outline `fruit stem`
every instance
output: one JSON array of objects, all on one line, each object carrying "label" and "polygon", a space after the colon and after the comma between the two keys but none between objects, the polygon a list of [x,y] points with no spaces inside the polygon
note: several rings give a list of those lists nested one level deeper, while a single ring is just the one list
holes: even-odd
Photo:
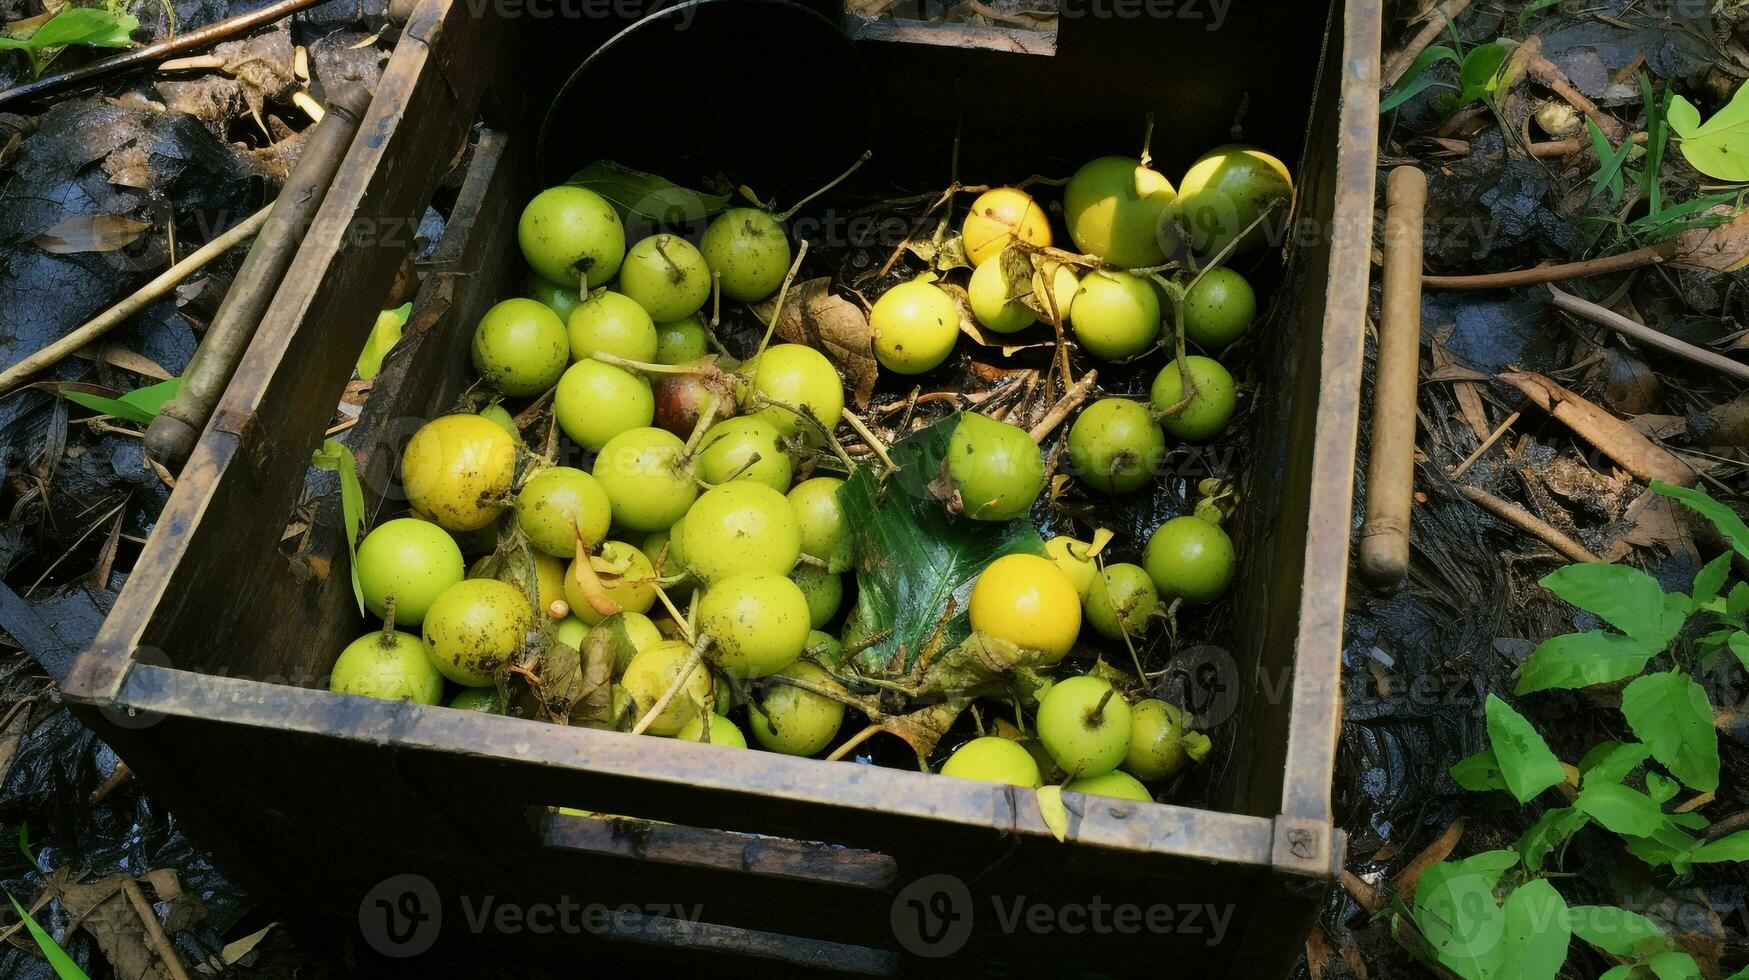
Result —
[{"label": "fruit stem", "polygon": [[[1150,274],[1150,278],[1163,287],[1172,301],[1175,362],[1178,368],[1181,382],[1181,397],[1179,401],[1163,410],[1150,406],[1150,414],[1158,421],[1177,417],[1197,395],[1197,389],[1188,364],[1184,323],[1184,304],[1189,288],[1181,288],[1175,283],[1158,274]],[[1202,276],[1199,272],[1192,281],[1192,285]]]},{"label": "fruit stem", "polygon": [[1043,419],[1028,432],[1033,441],[1040,444],[1063,422],[1072,411],[1087,399],[1098,376],[1098,369],[1091,369],[1069,389]]},{"label": "fruit stem", "polygon": [[712,270],[712,311],[709,323],[709,332],[713,336],[720,322],[721,296],[721,270]]},{"label": "fruit stem", "polygon": [[827,561],[806,553],[803,553],[798,556],[798,562],[824,571],[828,571],[830,566]]},{"label": "fruit stem", "polygon": [[395,629],[395,611],[396,601],[394,595],[391,594],[385,597],[384,604],[383,624],[380,634],[380,644],[384,649],[392,648],[395,643],[394,637]]},{"label": "fruit stem", "polygon": [[872,719],[877,719],[887,717],[881,710],[875,698],[859,698],[833,686],[820,685],[814,682],[781,674],[771,674],[763,679],[766,684],[775,683],[791,686],[859,710]]},{"label": "fruit stem", "polygon": [[709,396],[704,408],[700,413],[694,427],[677,460],[677,466],[684,465],[690,462],[696,452],[705,433],[714,422],[719,409],[720,399],[714,393]]},{"label": "fruit stem", "polygon": [[888,454],[886,445],[862,420],[847,408],[842,410],[842,417],[862,438],[883,464],[889,472],[897,472],[900,468]]},{"label": "fruit stem", "polygon": [[694,640],[694,633],[687,618],[680,613],[663,587],[662,582],[659,578],[653,585],[658,598],[674,620],[681,632],[683,638],[689,643]]},{"label": "fruit stem", "polygon": [[[700,634],[693,644],[690,654],[678,671],[674,679],[663,693],[657,700],[634,725],[631,734],[640,736],[651,726],[686,683],[691,674],[701,663],[705,650],[713,641],[708,634]],[[703,705],[699,705],[698,710],[710,710]]]},{"label": "fruit stem", "polygon": [[589,297],[589,279],[587,269],[579,269],[579,288],[578,293],[580,302],[586,302]]},{"label": "fruit stem", "polygon": [[735,480],[746,472],[753,466],[761,461],[761,455],[756,451],[749,456],[739,467],[723,480],[717,483],[708,483],[701,479],[697,479],[698,484],[707,490],[717,488]]},{"label": "fruit stem", "polygon": [[809,242],[803,238],[800,243],[797,253],[780,287],[764,337],[750,360],[757,358],[765,351],[779,321],[784,301],[809,247]]},{"label": "fruit stem", "polygon": [[641,361],[627,358],[604,351],[597,351],[588,355],[593,359],[628,370],[654,374],[684,374],[693,373],[698,370],[697,362],[672,365]]},{"label": "fruit stem", "polygon": [[1103,717],[1104,709],[1116,693],[1116,689],[1109,687],[1098,702],[1088,713],[1086,717],[1086,723],[1088,727],[1095,727],[1103,724]]},{"label": "fruit stem", "polygon": [[858,746],[874,735],[885,730],[881,725],[872,724],[867,726],[848,739],[825,757],[825,761],[840,761]]},{"label": "fruit stem", "polygon": [[580,592],[593,610],[603,617],[613,615],[623,611],[623,606],[606,594],[603,586],[592,565],[590,557],[590,545],[574,527],[575,559],[572,565],[572,576]]},{"label": "fruit stem", "polygon": [[671,283],[677,285],[684,281],[685,273],[672,258],[668,256],[664,248],[664,240],[665,236],[659,235],[654,238],[654,247],[659,255],[669,267],[669,276]]},{"label": "fruit stem", "polygon": [[788,210],[780,214],[774,215],[779,222],[787,223],[800,209],[816,198],[827,192],[848,178],[870,159],[872,155],[872,150],[865,150],[863,154],[843,173],[824,186],[803,198]]},{"label": "fruit stem", "polygon": [[1150,145],[1155,121],[1154,113],[1150,111],[1145,116],[1144,135],[1139,160],[1141,166],[1145,168],[1150,167],[1152,161]]}]

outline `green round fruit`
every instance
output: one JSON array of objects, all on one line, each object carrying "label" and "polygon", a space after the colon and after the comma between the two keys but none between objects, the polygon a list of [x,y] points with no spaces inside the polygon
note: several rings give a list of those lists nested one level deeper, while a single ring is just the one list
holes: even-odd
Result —
[{"label": "green round fruit", "polygon": [[490,556],[480,559],[469,570],[469,578],[494,578],[512,585],[534,602],[539,609],[551,618],[563,618],[569,609],[555,604],[566,602],[563,587],[565,564],[557,558],[536,550],[531,550],[526,553],[532,561],[534,580],[532,585],[528,582],[529,564],[511,555],[502,560],[495,560]]},{"label": "green round fruit", "polygon": [[792,459],[781,434],[766,418],[754,416],[727,419],[716,423],[703,435],[698,456],[698,476],[707,484],[716,485],[735,480],[746,480],[763,484],[781,493],[789,489],[793,472]]},{"label": "green round fruit", "polygon": [[1087,622],[1105,638],[1120,641],[1126,633],[1133,638],[1145,632],[1150,618],[1158,605],[1158,593],[1148,573],[1139,566],[1127,563],[1113,563],[1106,566],[1102,575],[1095,577],[1084,602]]},{"label": "green round fruit", "polygon": [[444,677],[426,656],[423,644],[418,637],[403,632],[378,630],[357,639],[347,646],[336,662],[330,677],[329,690],[336,693],[358,695],[389,700],[409,700],[424,704],[440,704]]},{"label": "green round fruit", "polygon": [[567,323],[571,314],[582,302],[579,292],[579,283],[562,284],[551,282],[532,272],[525,282],[525,293],[528,297],[548,307],[559,317],[561,324]]},{"label": "green round fruit", "polygon": [[[655,706],[665,692],[680,678],[690,658],[691,649],[685,642],[665,641],[634,656],[626,668],[621,683],[634,703],[633,715],[640,719]],[[699,716],[700,706],[713,704],[714,696],[710,674],[701,661],[688,670],[684,681],[646,730],[653,735],[672,736],[680,732],[686,724]]]},{"label": "green round fruit", "polygon": [[452,708],[489,714],[504,715],[505,711],[503,701],[495,687],[480,687],[476,688],[464,688],[451,699],[447,706]]},{"label": "green round fruit", "polygon": [[1069,233],[1077,248],[1118,266],[1129,268],[1159,265],[1166,259],[1157,235],[1161,216],[1177,195],[1168,179],[1133,158],[1111,156],[1094,159],[1074,173],[1064,191],[1064,214]]},{"label": "green round fruit", "polygon": [[473,335],[472,356],[474,367],[486,383],[512,397],[531,397],[542,393],[556,383],[570,360],[563,324],[548,307],[532,299],[514,298],[495,304],[480,320]]},{"label": "green round fruit", "polygon": [[1187,440],[1204,440],[1220,435],[1226,428],[1236,408],[1236,385],[1230,373],[1218,361],[1198,355],[1187,355],[1185,359],[1196,390],[1195,395],[1172,416],[1164,414],[1183,400],[1184,389],[1181,368],[1176,360],[1170,362],[1157,374],[1150,391],[1150,400],[1155,413],[1159,414],[1161,427],[1179,438]]},{"label": "green round fruit", "polygon": [[741,679],[762,677],[778,671],[795,662],[804,649],[810,630],[810,610],[800,587],[781,574],[753,573],[730,576],[707,588],[698,604],[699,629],[715,640],[709,655],[720,670]]},{"label": "green round fruit", "polygon": [[588,629],[590,634],[604,631],[615,659],[612,669],[612,677],[622,677],[633,657],[659,644],[669,640],[646,614],[635,612],[622,612],[608,617]]},{"label": "green round fruit", "polygon": [[534,197],[526,207],[519,220],[518,239],[523,256],[536,273],[550,282],[567,285],[579,284],[585,274],[590,283],[601,284],[613,279],[625,255],[624,230],[619,216],[605,199],[591,190],[567,185],[547,189]]},{"label": "green round fruit", "polygon": [[[1181,184],[1179,196],[1172,209],[1163,218],[1163,231],[1175,240],[1178,226],[1189,231],[1192,248],[1200,255],[1215,255],[1240,235],[1246,235],[1230,254],[1242,254],[1269,244],[1271,230],[1284,227],[1293,192],[1292,179],[1285,165],[1276,157],[1253,147],[1227,145],[1211,150],[1192,165]],[[1271,215],[1247,234],[1246,230],[1268,209]]]},{"label": "green round fruit", "polygon": [[1068,441],[1071,460],[1080,479],[1092,488],[1113,493],[1129,493],[1149,483],[1165,457],[1164,435],[1143,404],[1123,398],[1106,398],[1097,401],[1083,411],[1071,428]]},{"label": "green round fruit", "polygon": [[709,335],[703,322],[696,315],[656,325],[657,347],[655,354],[656,363],[672,365],[692,363],[708,355],[710,351]]},{"label": "green round fruit", "polygon": [[940,365],[950,354],[959,335],[959,310],[952,297],[944,290],[930,282],[914,280],[892,287],[874,303],[869,315],[870,326],[874,334],[874,352],[881,365],[896,373],[910,375],[925,373]]},{"label": "green round fruit", "polygon": [[648,380],[621,368],[590,358],[573,363],[561,377],[554,398],[554,413],[561,428],[572,441],[588,449],[599,451],[616,436],[635,429],[650,426],[654,419],[654,397]]},{"label": "green round fruit", "polygon": [[1192,757],[1186,749],[1185,735],[1188,729],[1179,708],[1159,699],[1145,699],[1132,706],[1132,733],[1131,744],[1122,768],[1140,780],[1155,781],[1169,777],[1182,770]]},{"label": "green round fruit", "polygon": [[[845,708],[839,701],[788,684],[768,683],[758,704],[749,707],[749,723],[755,740],[767,750],[798,756],[812,756],[829,745],[841,726]],[[796,662],[776,673],[822,687],[842,691],[841,687],[822,669],[810,663]]]},{"label": "green round fruit", "polygon": [[810,626],[814,629],[819,629],[835,617],[841,605],[843,594],[842,577],[822,570],[812,565],[798,564],[790,575],[791,580],[801,589],[809,609]]},{"label": "green round fruit", "polygon": [[422,624],[426,653],[445,677],[463,686],[478,687],[493,684],[495,671],[521,652],[531,620],[529,599],[515,586],[493,579],[467,579],[450,587],[434,601]]},{"label": "green round fruit", "polygon": [[853,560],[853,543],[845,515],[836,493],[845,481],[832,477],[816,477],[799,483],[789,491],[788,498],[797,518],[802,553],[827,562],[827,570],[836,574],[849,570]]},{"label": "green round fruit", "polygon": [[1087,553],[1092,544],[1061,535],[1050,538],[1045,544],[1047,554],[1067,576],[1080,596],[1085,599],[1091,589],[1098,570],[1095,562]]},{"label": "green round fruit", "polygon": [[686,513],[684,533],[687,567],[707,584],[744,572],[764,572],[787,576],[800,556],[800,532],[793,508],[782,494],[763,484],[735,480],[703,493]]},{"label": "green round fruit", "polygon": [[1169,599],[1176,598],[1192,604],[1211,601],[1224,595],[1231,583],[1235,568],[1235,555],[1231,539],[1220,527],[1193,516],[1181,516],[1165,522],[1150,537],[1145,550],[1144,563],[1161,596]]},{"label": "green round fruit", "polygon": [[514,445],[520,449],[524,445],[521,433],[516,424],[514,416],[501,405],[493,404],[480,409],[477,414],[481,417],[487,419],[502,428],[511,438]]},{"label": "green round fruit", "polygon": [[968,284],[968,297],[974,316],[986,329],[999,333],[1015,333],[1036,322],[1038,316],[1019,297],[1009,298],[1009,285],[1003,273],[1001,256],[997,255],[978,264]]},{"label": "green round fruit", "polygon": [[628,251],[619,273],[619,288],[658,321],[667,322],[681,319],[697,312],[709,298],[712,286],[711,270],[697,248],[682,238],[668,234],[656,234],[641,240]]},{"label": "green round fruit", "polygon": [[452,537],[434,523],[412,518],[401,518],[386,522],[371,531],[357,548],[358,576],[367,609],[379,618],[385,615],[389,597],[395,598],[394,622],[400,626],[418,626],[438,596],[465,577],[465,567],[461,550]]},{"label": "green round fruit", "polygon": [[[640,550],[625,542],[609,541],[603,544],[599,555],[592,559],[591,566],[600,582],[602,594],[620,606],[620,612],[645,613],[655,604],[655,572],[648,558]],[[574,616],[592,627],[614,613],[600,613],[590,604],[578,585],[575,559],[567,569],[564,580],[564,594]]]},{"label": "green round fruit", "polygon": [[504,509],[514,477],[517,448],[508,434],[497,424],[478,415],[459,414],[440,417],[422,426],[411,438],[402,456],[402,480],[410,506],[448,531],[459,532],[475,530],[493,522]]},{"label": "green round fruit", "polygon": [[1219,267],[1206,270],[1187,293],[1183,303],[1185,337],[1189,341],[1210,349],[1223,348],[1237,340],[1254,322],[1257,311],[1256,293],[1242,275],[1228,268]]},{"label": "green round fruit", "polygon": [[1127,773],[1115,770],[1097,776],[1083,777],[1072,780],[1062,787],[1066,791],[1143,802],[1154,802],[1153,796],[1142,783]]},{"label": "green round fruit", "polygon": [[804,656],[812,661],[824,660],[831,662],[842,658],[843,644],[835,637],[816,628],[808,633],[804,648]]},{"label": "green round fruit", "polygon": [[[714,712],[709,714],[710,724],[710,745],[731,748],[744,749],[748,747],[745,737],[739,727],[722,715]],[[702,719],[696,715],[676,733],[675,738],[681,741],[704,742],[704,729]]]},{"label": "green round fruit", "polygon": [[573,557],[578,534],[590,548],[606,539],[612,516],[611,505],[606,492],[594,477],[576,468],[557,466],[542,469],[527,480],[516,498],[516,511],[519,523],[532,545],[541,551],[556,557]]},{"label": "green round fruit", "polygon": [[567,333],[570,354],[579,362],[596,353],[603,353],[635,361],[648,362],[655,358],[658,348],[657,330],[651,317],[642,306],[626,295],[608,290],[602,290],[593,294],[572,313],[568,320]]},{"label": "green round fruit", "polygon": [[1045,484],[1044,462],[1039,447],[1025,430],[1011,424],[974,413],[964,413],[950,437],[947,459],[948,467],[965,516],[981,520],[1009,520],[1023,516],[1029,512]]},{"label": "green round fruit", "polygon": [[590,631],[590,626],[574,615],[570,615],[558,622],[554,628],[554,638],[559,642],[574,649],[581,650],[584,641]]},{"label": "green round fruit", "polygon": [[1040,739],[1059,767],[1075,778],[1100,775],[1116,768],[1128,752],[1131,736],[1130,707],[1105,679],[1085,674],[1057,681],[1042,698],[1037,712],[1036,729]]},{"label": "green round fruit", "polygon": [[609,498],[615,520],[624,527],[639,531],[653,531],[671,527],[685,515],[699,494],[689,466],[682,459],[686,447],[680,438],[662,429],[647,427],[631,429],[616,436],[601,447],[592,472]]},{"label": "green round fruit", "polygon": [[[787,440],[799,433],[813,446],[824,445],[824,437],[814,425],[805,421],[798,413],[804,413],[828,433],[836,429],[844,408],[844,389],[837,371],[826,357],[807,345],[781,344],[770,347],[741,369],[751,376],[751,394],[769,404],[754,413],[770,422]],[[755,399],[742,399],[746,408],[754,407]]]},{"label": "green round fruit", "polygon": [[1144,353],[1154,346],[1160,332],[1161,317],[1158,297],[1149,281],[1125,273],[1097,270],[1082,278],[1073,305],[1072,328],[1077,341],[1091,356],[1104,360],[1123,360]]},{"label": "green round fruit", "polygon": [[997,736],[983,736],[972,740],[959,747],[941,767],[940,774],[960,778],[1007,784],[1028,788],[1038,788],[1042,783],[1039,768],[1031,754],[1017,742]]},{"label": "green round fruit", "polygon": [[778,290],[792,260],[791,248],[782,224],[768,212],[752,208],[733,208],[725,211],[712,221],[702,239],[702,255],[709,268],[720,276],[722,292],[733,300],[751,303],[766,299]]}]

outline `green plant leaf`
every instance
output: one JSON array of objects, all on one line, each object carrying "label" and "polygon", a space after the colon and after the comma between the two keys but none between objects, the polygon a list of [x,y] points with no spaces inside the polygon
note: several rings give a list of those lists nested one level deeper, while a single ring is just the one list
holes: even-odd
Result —
[{"label": "green plant leaf", "polygon": [[[1708,519],[1739,555],[1749,558],[1749,526],[1730,507],[1698,489],[1677,486],[1657,480],[1650,482],[1650,490],[1678,500]],[[1745,583],[1738,583],[1737,589],[1744,588]],[[1671,114],[1674,120],[1674,107]]]},{"label": "green plant leaf", "polygon": [[1680,793],[1681,788],[1679,783],[1656,772],[1648,771],[1645,776],[1647,788],[1647,795],[1660,807]]},{"label": "green plant leaf", "polygon": [[1532,871],[1541,871],[1544,860],[1576,832],[1587,824],[1590,818],[1583,812],[1570,807],[1546,810],[1534,825],[1522,835],[1515,846],[1526,869]]},{"label": "green plant leaf", "polygon": [[1667,951],[1653,955],[1646,964],[1659,980],[1701,980],[1703,975],[1696,962],[1689,954],[1678,951]]},{"label": "green plant leaf", "polygon": [[1516,980],[1554,980],[1566,959],[1571,932],[1567,922],[1567,904],[1547,879],[1535,879],[1520,886],[1507,897],[1503,907],[1505,957]]},{"label": "green plant leaf", "polygon": [[329,438],[313,455],[311,465],[322,470],[337,471],[340,483],[343,522],[345,526],[351,582],[361,616],[365,615],[365,604],[359,575],[356,549],[363,518],[363,496],[357,473],[355,458],[347,446]]},{"label": "green plant leaf", "polygon": [[1665,102],[1661,103],[1654,92],[1650,75],[1642,69],[1635,74],[1642,96],[1642,103],[1647,115],[1647,138],[1645,164],[1642,171],[1641,186],[1647,200],[1649,213],[1657,213],[1662,207],[1661,169],[1663,157],[1668,141],[1667,109],[1669,92],[1665,92]]},{"label": "green plant leaf", "polygon": [[1557,4],[1560,0],[1531,0],[1520,13],[1519,19],[1521,24],[1525,23],[1533,16]]},{"label": "green plant leaf", "polygon": [[1437,80],[1425,73],[1435,64],[1445,60],[1461,66],[1462,60],[1451,47],[1444,45],[1430,45],[1409,67],[1393,89],[1383,96],[1380,106],[1380,113],[1388,112],[1435,84]]},{"label": "green plant leaf", "polygon": [[1693,863],[1749,862],[1749,830],[1734,833],[1699,847],[1691,854],[1690,859]]},{"label": "green plant leaf", "polygon": [[1500,75],[1510,53],[1510,46],[1497,41],[1471,49],[1465,58],[1460,69],[1461,90],[1457,98],[1458,105],[1465,105],[1477,99],[1491,97],[1499,84]]},{"label": "green plant leaf", "polygon": [[1620,634],[1589,630],[1589,632],[1554,636],[1540,643],[1522,669],[1515,693],[1523,695],[1554,688],[1580,688],[1613,681],[1640,674],[1649,660],[1663,648]]},{"label": "green plant leaf", "polygon": [[69,400],[88,409],[145,425],[150,423],[168,402],[179,391],[181,378],[173,378],[126,393],[115,399],[74,391],[66,391],[62,393]]},{"label": "green plant leaf", "polygon": [[7,896],[13,908],[29,934],[38,946],[59,980],[90,980],[82,969],[26,911],[12,894],[7,891]]},{"label": "green plant leaf", "polygon": [[1437,960],[1465,980],[1484,980],[1501,975],[1506,956],[1503,938],[1505,927],[1504,915],[1492,891],[1499,877],[1471,867],[1464,862],[1443,862],[1425,871],[1418,883],[1411,915]]},{"label": "green plant leaf", "polygon": [[1745,669],[1749,669],[1749,634],[1741,630],[1731,632],[1727,644],[1732,653],[1741,661]]},{"label": "green plant leaf", "polygon": [[[1043,541],[1029,520],[983,521],[950,515],[927,486],[939,472],[949,439],[960,418],[956,413],[907,436],[893,445],[888,454],[901,469],[882,485],[871,467],[859,467],[837,492],[854,537],[858,594],[853,625],[863,636],[891,629],[893,634],[869,646],[856,657],[866,669],[885,672],[901,662],[907,672],[929,645],[950,650],[970,634],[966,608],[973,583],[984,567],[997,558],[1014,553],[1044,554]],[[953,615],[942,621],[951,602]]]},{"label": "green plant leaf", "polygon": [[394,310],[380,312],[357,362],[357,373],[362,380],[371,380],[380,372],[383,359],[400,340],[411,309],[411,303],[407,303]]},{"label": "green plant leaf", "polygon": [[1718,597],[1730,570],[1733,558],[1733,554],[1727,551],[1706,564],[1695,576],[1690,594],[1691,602],[1698,607]]},{"label": "green plant leaf", "polygon": [[1648,747],[1639,743],[1622,743],[1610,741],[1599,744],[1587,753],[1578,766],[1582,774],[1581,786],[1593,783],[1620,783],[1634,769],[1643,763],[1651,754]]},{"label": "green plant leaf", "polygon": [[1671,949],[1674,943],[1655,923],[1639,914],[1616,906],[1569,906],[1568,921],[1572,933],[1600,951],[1619,957],[1637,959]]},{"label": "green plant leaf", "polygon": [[66,7],[26,37],[20,38],[0,36],[0,50],[15,49],[36,52],[73,45],[108,48],[124,48],[131,44],[131,33],[139,27],[139,21],[133,15],[94,8]]},{"label": "green plant leaf", "polygon": [[1565,780],[1565,771],[1542,738],[1526,719],[1497,696],[1490,693],[1485,704],[1486,722],[1494,755],[1499,765],[1502,778],[1508,789],[1520,803],[1526,802],[1544,790]]},{"label": "green plant leaf", "polygon": [[1661,210],[1652,211],[1628,224],[1628,231],[1638,242],[1649,243],[1663,240],[1692,228],[1717,226],[1730,220],[1730,214],[1708,213],[1723,205],[1735,205],[1741,195],[1737,190],[1706,195],[1684,202],[1664,206]]},{"label": "green plant leaf", "polygon": [[1472,791],[1503,790],[1507,788],[1501,776],[1498,764],[1491,749],[1486,749],[1456,763],[1450,768],[1449,772],[1454,781],[1463,788]]},{"label": "green plant leaf", "polygon": [[1632,682],[1623,690],[1621,711],[1636,735],[1651,749],[1652,755],[1687,786],[1701,792],[1715,791],[1719,783],[1720,760],[1711,707],[1702,688],[1681,672],[1649,674]]},{"label": "green plant leaf", "polygon": [[1741,85],[1728,103],[1702,124],[1698,108],[1681,96],[1673,96],[1668,112],[1668,124],[1680,136],[1679,148],[1683,155],[1696,170],[1710,177],[1733,182],[1749,181],[1749,97]]},{"label": "green plant leaf", "polygon": [[1600,168],[1591,180],[1593,197],[1608,190],[1611,202],[1620,203],[1625,190],[1622,174],[1622,166],[1635,144],[1630,140],[1625,140],[1620,147],[1612,147],[1607,137],[1592,119],[1587,116],[1585,123],[1595,152],[1600,162]]},{"label": "green plant leaf", "polygon": [[1596,783],[1585,786],[1574,801],[1574,807],[1608,830],[1625,836],[1646,837],[1654,834],[1665,821],[1657,804],[1645,794],[1626,786],[1608,783]]},{"label": "green plant leaf", "polygon": [[1574,606],[1594,614],[1630,637],[1662,648],[1681,631],[1684,619],[1667,608],[1664,591],[1654,578],[1642,571],[1625,565],[1601,563],[1577,563],[1560,568],[1541,579],[1539,584]]},{"label": "green plant leaf", "polygon": [[609,201],[623,219],[634,218],[657,226],[701,220],[725,209],[731,201],[731,194],[713,194],[681,187],[662,177],[625,167],[611,161],[601,160],[590,164],[572,176],[567,183],[594,191]]}]

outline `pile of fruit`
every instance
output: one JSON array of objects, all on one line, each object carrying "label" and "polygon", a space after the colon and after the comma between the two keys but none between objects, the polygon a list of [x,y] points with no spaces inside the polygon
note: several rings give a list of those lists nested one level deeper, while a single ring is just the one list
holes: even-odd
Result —
[{"label": "pile of fruit", "polygon": [[[1062,186],[1062,223],[1074,248],[1059,247],[1047,211],[1022,187],[991,189],[970,205],[952,247],[965,261],[888,287],[865,308],[872,356],[886,372],[915,377],[941,368],[965,333],[1051,330],[1064,389],[1071,355],[1111,363],[1163,357],[1148,397],[1068,398],[1067,460],[1041,451],[1042,432],[967,410],[936,423],[946,437],[926,503],[962,527],[1004,528],[1001,545],[940,608],[919,611],[942,624],[924,650],[898,648],[890,664],[869,655],[891,634],[852,598],[894,571],[847,513],[848,480],[883,500],[906,465],[853,410],[835,362],[810,345],[770,342],[800,261],[782,218],[759,206],[720,211],[697,240],[661,232],[630,243],[617,205],[584,186],[561,185],[536,195],[520,218],[520,247],[532,271],[527,295],[498,303],[475,326],[472,357],[491,405],[430,420],[407,444],[400,467],[411,514],[370,529],[355,557],[365,606],[384,623],[343,650],[332,672],[331,690],[743,747],[838,759],[883,730],[908,741],[920,765],[954,776],[1153,800],[1149,787],[1206,754],[1209,743],[1156,690],[1136,651],[1145,633],[1180,607],[1220,600],[1234,577],[1235,549],[1221,523],[1233,503],[1228,489],[1134,543],[1141,563],[1105,562],[1110,533],[1042,540],[1032,525],[1066,478],[1106,497],[1150,488],[1171,438],[1198,442],[1224,433],[1238,401],[1233,375],[1213,357],[1243,336],[1257,315],[1253,287],[1223,262],[1265,244],[1261,227],[1292,195],[1283,164],[1255,149],[1225,146],[1200,159],[1177,188],[1138,158],[1098,158]],[[764,304],[765,337],[746,359],[731,358],[715,330],[724,304]]]}]

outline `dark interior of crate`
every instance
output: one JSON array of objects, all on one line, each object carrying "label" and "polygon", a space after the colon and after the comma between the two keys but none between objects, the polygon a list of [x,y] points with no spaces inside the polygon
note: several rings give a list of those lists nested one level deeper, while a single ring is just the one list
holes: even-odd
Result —
[{"label": "dark interior of crate", "polygon": [[[1324,131],[1308,138],[1307,123],[1328,12],[1319,5],[1236,0],[1220,30],[1208,31],[1194,21],[1065,20],[1055,55],[1017,54],[961,45],[874,39],[857,44],[877,100],[871,161],[851,190],[928,192],[946,184],[957,134],[960,179],[996,183],[1071,172],[1076,161],[1100,154],[1136,152],[1145,113],[1154,112],[1156,166],[1175,180],[1202,150],[1225,141],[1241,111],[1246,141],[1271,148],[1301,175],[1298,215],[1327,219],[1332,192],[1318,177],[1334,146],[1333,105],[1326,105]],[[1296,623],[1306,479],[1304,457],[1315,403],[1317,330],[1321,329],[1322,284],[1315,272],[1328,243],[1290,249],[1286,270],[1275,252],[1250,257],[1239,266],[1258,283],[1271,308],[1250,357],[1249,375],[1258,383],[1241,437],[1240,586],[1223,627],[1232,649],[1202,662],[1198,690],[1222,718],[1208,804],[1232,812],[1272,815],[1279,796],[1288,707],[1284,691]],[[439,271],[416,307],[411,329],[431,334],[387,361],[354,442],[376,522],[395,513],[394,459],[420,419],[445,411],[472,380],[466,352],[472,325],[489,305],[519,291],[523,272],[514,243],[515,212],[498,203],[481,213],[458,212],[428,267]],[[335,655],[362,628],[343,575],[312,578],[293,565],[287,615],[304,626],[295,635],[268,635],[198,646],[201,671],[321,687]],[[493,153],[527,194],[538,188],[535,134],[543,110],[603,24],[551,22],[527,42],[571,53],[569,58],[538,58],[512,99],[486,99]],[[741,73],[748,115],[734,119],[758,154],[792,161],[781,193],[825,182],[847,158],[794,165],[814,145],[853,146],[857,127],[823,128],[760,104],[761,81]],[[581,154],[669,174],[663,162],[729,137],[715,129],[702,140],[668,123],[630,130],[638,114],[611,110],[607,99],[589,102],[586,129],[602,135]],[[735,25],[702,21],[672,37],[692,57],[741,42]],[[313,546],[342,566],[344,554],[333,554],[339,508],[330,500]],[[792,76],[799,58],[775,59],[771,70],[798,102],[810,86]],[[664,105],[675,94],[652,82],[627,81],[640,105]],[[649,79],[683,78],[694,88],[715,76],[656,70]],[[769,24],[741,25],[769,41]],[[1252,690],[1254,676],[1271,682],[1270,691]],[[688,118],[721,118],[714,110]]]}]

